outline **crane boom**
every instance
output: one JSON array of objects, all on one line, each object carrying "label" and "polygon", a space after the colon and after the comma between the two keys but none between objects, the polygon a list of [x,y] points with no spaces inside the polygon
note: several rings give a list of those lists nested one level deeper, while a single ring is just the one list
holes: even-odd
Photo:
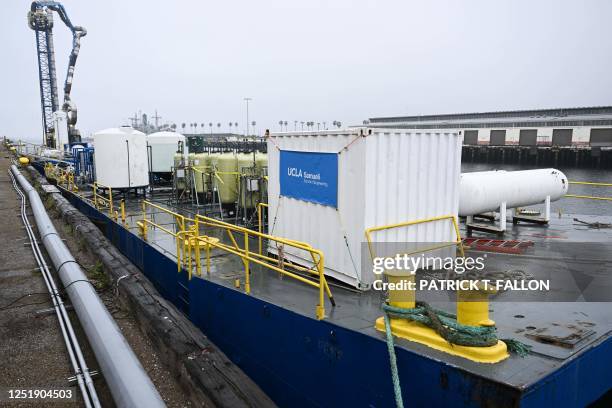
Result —
[{"label": "crane boom", "polygon": [[[82,27],[73,25],[68,16],[62,4],[54,1],[33,1],[28,16],[28,24],[36,33],[36,45],[39,69],[39,84],[40,88],[44,142],[47,146],[57,148],[60,141],[58,136],[62,131],[56,123],[62,118],[66,121],[69,143],[80,142],[80,132],[76,129],[77,115],[77,109],[70,97],[76,62],[80,48],[80,38],[86,35],[87,31]],[[71,30],[73,38],[72,49],[69,58],[66,78],[64,84],[64,99],[60,112],[57,85],[53,39],[53,18],[52,11],[56,12],[67,27]]]}]

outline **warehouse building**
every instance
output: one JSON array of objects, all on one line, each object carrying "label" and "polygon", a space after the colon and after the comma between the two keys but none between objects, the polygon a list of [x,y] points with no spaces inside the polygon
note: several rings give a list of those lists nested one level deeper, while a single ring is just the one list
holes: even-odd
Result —
[{"label": "warehouse building", "polygon": [[592,107],[532,110],[490,112],[390,117],[369,118],[369,126],[378,127],[416,129],[450,129],[463,131],[465,145],[558,147],[575,148],[599,148],[612,147],[612,106]]}]

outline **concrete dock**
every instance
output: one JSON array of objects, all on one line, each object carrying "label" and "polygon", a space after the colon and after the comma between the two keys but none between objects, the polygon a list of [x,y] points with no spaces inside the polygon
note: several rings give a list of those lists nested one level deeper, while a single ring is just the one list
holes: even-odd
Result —
[{"label": "concrete dock", "polygon": [[[8,170],[11,163],[8,150],[2,145],[0,153],[0,235],[2,242],[0,249],[0,343],[0,353],[3,357],[0,361],[0,389],[4,395],[8,389],[56,389],[69,387],[67,379],[73,374],[55,313],[40,314],[39,311],[53,307],[51,299],[34,258],[25,229],[20,216],[20,199],[13,187]],[[75,406],[75,400],[69,402],[59,403],[55,406]],[[39,401],[40,406],[45,406],[45,401]],[[77,394],[77,388],[73,387],[72,392]]]},{"label": "concrete dock", "polygon": [[[52,308],[52,302],[33,254],[20,214],[21,201],[13,186],[9,172],[12,156],[4,145],[0,145],[0,234],[2,242],[0,249],[0,340],[0,374],[0,406],[48,406],[51,402],[40,399],[8,402],[9,390],[61,389],[72,391],[72,399],[64,401],[52,400],[53,407],[67,407],[84,406],[76,381],[69,380],[74,374],[56,315]],[[121,330],[169,407],[183,407],[192,405],[175,378],[162,363],[159,353],[147,338],[143,336],[130,312],[114,304],[114,296],[103,296],[106,306],[113,314]],[[60,220],[54,219],[55,226],[62,235],[78,262],[86,266],[96,263],[88,254],[80,250],[77,242],[68,232],[67,226]],[[88,365],[91,371],[99,371],[99,367],[75,314],[69,309],[70,317]],[[96,375],[94,379],[96,390],[103,406],[114,407],[114,402],[102,375]],[[28,207],[28,215],[37,235],[36,224]],[[96,276],[90,274],[89,278],[95,283]],[[60,284],[59,278],[55,275],[56,283]],[[70,307],[67,297],[64,302]]]}]

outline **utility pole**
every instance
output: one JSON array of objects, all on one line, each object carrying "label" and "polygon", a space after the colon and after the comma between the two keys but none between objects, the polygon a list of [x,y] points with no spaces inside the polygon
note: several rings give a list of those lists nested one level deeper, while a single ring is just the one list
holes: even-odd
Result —
[{"label": "utility pole", "polygon": [[135,113],[134,116],[129,118],[132,124],[132,126],[135,130],[138,126],[139,122],[139,118],[137,113]]},{"label": "utility pole", "polygon": [[159,121],[162,117],[158,115],[158,113],[156,109],[155,112],[155,116],[154,114],[153,118],[155,121],[155,125],[156,129],[159,129]]},{"label": "utility pole", "polygon": [[253,99],[249,97],[245,97],[244,99],[246,102],[246,130],[245,137],[248,137],[249,135],[249,101],[251,101]]}]

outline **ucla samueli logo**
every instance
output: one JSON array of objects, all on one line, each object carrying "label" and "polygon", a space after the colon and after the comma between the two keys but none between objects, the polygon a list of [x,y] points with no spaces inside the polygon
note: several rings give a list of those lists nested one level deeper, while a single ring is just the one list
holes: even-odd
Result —
[{"label": "ucla samueli logo", "polygon": [[294,167],[290,167],[286,170],[288,171],[288,175],[292,177],[302,177],[302,170],[298,168]]}]

